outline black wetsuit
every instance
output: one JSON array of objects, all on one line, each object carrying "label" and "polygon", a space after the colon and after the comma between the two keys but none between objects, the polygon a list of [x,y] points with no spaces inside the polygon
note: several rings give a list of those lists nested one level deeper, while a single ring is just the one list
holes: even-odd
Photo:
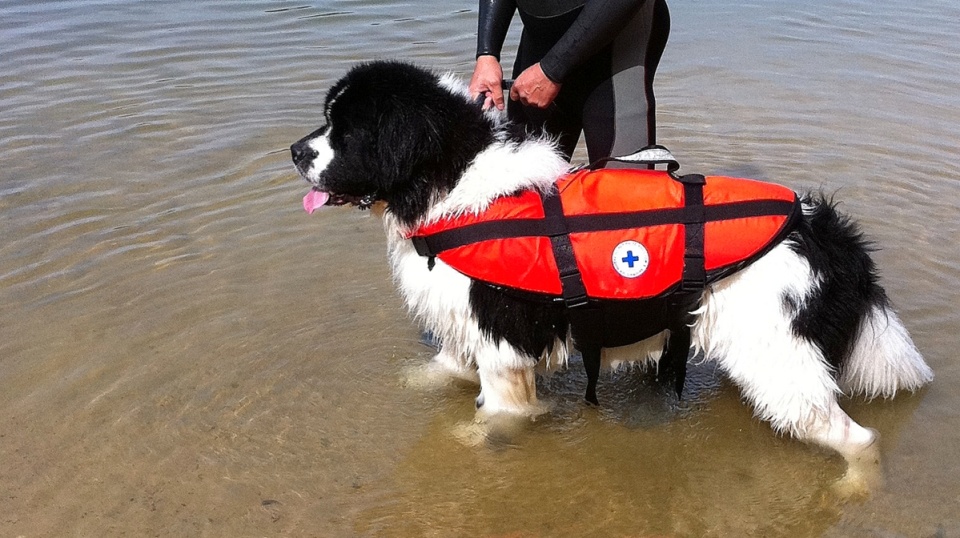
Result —
[{"label": "black wetsuit", "polygon": [[655,106],[653,78],[669,34],[670,19],[665,0],[480,0],[477,56],[492,55],[498,58],[511,20],[518,9],[524,26],[513,72],[515,78],[528,67],[538,62],[548,78],[563,85],[555,101],[546,110],[510,101],[507,112],[511,120],[538,127],[560,136],[561,147],[568,156],[572,155],[582,130],[585,136],[589,159],[593,161],[611,155],[625,155],[655,142]]}]

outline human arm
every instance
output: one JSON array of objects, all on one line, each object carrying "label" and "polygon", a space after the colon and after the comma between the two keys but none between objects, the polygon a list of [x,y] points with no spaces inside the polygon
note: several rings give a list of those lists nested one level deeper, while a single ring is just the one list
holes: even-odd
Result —
[{"label": "human arm", "polygon": [[501,84],[503,77],[502,69],[499,62],[503,43],[508,29],[516,8],[515,0],[480,0],[477,43],[477,61],[469,87],[470,94],[475,98],[482,94],[488,95],[482,108],[486,109],[493,105],[502,111],[504,107],[504,99]]},{"label": "human arm", "polygon": [[540,62],[540,68],[546,77],[556,83],[562,83],[572,70],[581,64],[611,42],[633,17],[646,0],[588,0],[571,26]]}]

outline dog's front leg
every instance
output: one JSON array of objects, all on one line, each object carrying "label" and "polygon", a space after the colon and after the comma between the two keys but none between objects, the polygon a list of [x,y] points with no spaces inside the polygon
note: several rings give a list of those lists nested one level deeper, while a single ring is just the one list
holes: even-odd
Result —
[{"label": "dog's front leg", "polygon": [[532,415],[539,414],[535,386],[535,377],[533,365],[526,368],[480,369],[481,392],[476,401],[478,412],[485,415],[503,413],[523,415]]},{"label": "dog's front leg", "polygon": [[543,412],[538,403],[536,393],[534,368],[536,360],[521,353],[503,342],[499,346],[491,344],[482,347],[476,357],[481,387],[481,391],[476,402],[479,416],[502,414],[533,416]]},{"label": "dog's front leg", "polygon": [[490,443],[508,443],[522,433],[533,417],[547,411],[538,404],[535,385],[534,360],[528,358],[519,364],[504,360],[504,355],[492,353],[489,349],[476,356],[481,387],[480,395],[476,399],[477,411],[475,419],[468,423],[462,423],[454,429],[454,434],[467,445],[474,446]]}]

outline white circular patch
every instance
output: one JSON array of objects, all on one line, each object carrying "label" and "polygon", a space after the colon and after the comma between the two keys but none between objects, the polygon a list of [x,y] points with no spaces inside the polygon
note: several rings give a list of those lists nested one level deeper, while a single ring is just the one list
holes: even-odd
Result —
[{"label": "white circular patch", "polygon": [[624,241],[617,245],[613,251],[612,260],[614,269],[621,275],[627,278],[634,278],[639,276],[644,273],[649,263],[649,256],[647,251],[643,245],[635,241]]}]

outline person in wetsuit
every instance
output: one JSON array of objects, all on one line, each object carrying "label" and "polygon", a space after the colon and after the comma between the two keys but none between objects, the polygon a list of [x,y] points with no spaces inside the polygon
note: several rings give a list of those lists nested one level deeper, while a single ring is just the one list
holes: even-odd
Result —
[{"label": "person in wetsuit", "polygon": [[[476,67],[468,89],[474,98],[485,95],[483,107],[504,108],[500,54],[514,12],[519,11],[523,27],[512,75],[514,79],[507,111],[509,120],[558,137],[560,148],[570,160],[583,131],[590,163],[606,157],[627,155],[656,142],[655,103],[653,79],[669,35],[670,19],[665,0],[480,0]],[[673,378],[678,397],[682,394],[690,337],[689,328],[682,325],[671,328],[671,342],[660,362],[665,378]],[[597,346],[594,352],[582,354],[588,381],[586,400],[597,405],[596,388],[600,367],[600,354]],[[585,322],[598,319],[585,316]]]},{"label": "person in wetsuit", "polygon": [[670,19],[665,0],[480,0],[476,67],[469,87],[474,98],[486,93],[484,107],[504,108],[500,54],[507,31],[515,11],[519,11],[523,29],[512,75],[515,81],[510,91],[510,103],[507,109],[509,120],[540,129],[559,137],[560,146],[569,160],[583,131],[590,162],[604,157],[628,154],[655,142],[655,104],[653,78],[669,35]]}]

